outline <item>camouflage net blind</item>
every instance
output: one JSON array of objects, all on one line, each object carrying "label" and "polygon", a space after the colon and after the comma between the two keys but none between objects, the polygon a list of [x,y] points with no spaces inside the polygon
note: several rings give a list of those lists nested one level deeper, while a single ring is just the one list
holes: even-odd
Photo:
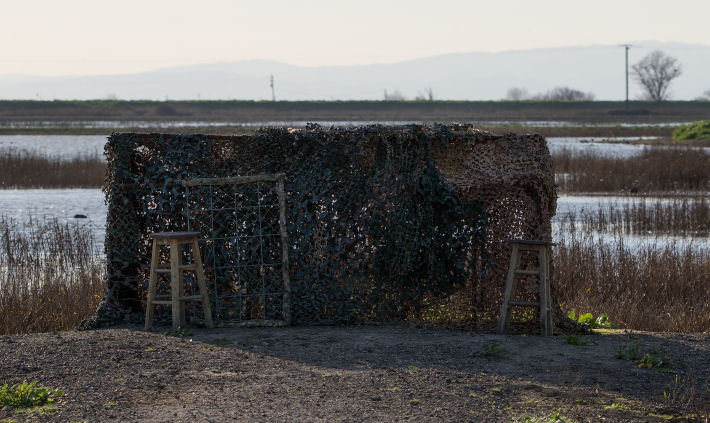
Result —
[{"label": "camouflage net blind", "polygon": [[265,128],[250,136],[181,135],[114,133],[105,147],[109,168],[105,190],[108,207],[106,247],[108,279],[106,296],[90,325],[99,325],[123,319],[141,320],[150,255],[149,232],[185,230],[188,226],[186,189],[183,180],[284,173],[290,284],[290,322],[298,324],[399,319],[424,316],[433,305],[447,304],[457,311],[457,319],[475,321],[497,317],[510,251],[504,240],[515,237],[550,241],[551,220],[557,204],[551,159],[545,140],[539,135],[494,135],[466,125],[449,125],[373,126],[325,129],[313,124],[301,130]]}]

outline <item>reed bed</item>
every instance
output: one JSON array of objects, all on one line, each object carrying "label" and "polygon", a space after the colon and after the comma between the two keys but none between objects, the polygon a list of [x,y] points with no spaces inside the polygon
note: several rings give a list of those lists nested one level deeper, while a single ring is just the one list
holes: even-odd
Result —
[{"label": "reed bed", "polygon": [[0,188],[97,188],[102,187],[107,163],[97,154],[77,156],[68,160],[64,160],[58,157],[49,157],[39,154],[11,148],[0,149]]},{"label": "reed bed", "polygon": [[605,313],[622,328],[651,331],[692,332],[710,332],[710,251],[689,245],[681,247],[673,244],[659,245],[652,243],[632,248],[627,246],[622,235],[617,235],[614,241],[602,240],[591,235],[578,233],[557,239],[559,244],[555,249],[555,294],[564,311],[591,312],[596,316]]},{"label": "reed bed", "polygon": [[710,191],[710,155],[704,149],[681,147],[679,148],[645,148],[640,155],[631,157],[602,156],[592,153],[578,153],[564,150],[554,155],[553,159],[557,181],[561,192],[571,193],[578,192],[605,192],[628,193],[633,192],[644,193],[678,191]]},{"label": "reed bed", "polygon": [[0,216],[0,334],[30,333],[72,329],[94,312],[103,295],[105,272],[104,262],[97,254],[90,228],[76,224],[62,223],[55,219],[39,220],[33,218],[23,223]]},{"label": "reed bed", "polygon": [[710,233],[710,204],[703,198],[697,199],[679,198],[669,200],[658,200],[652,203],[640,200],[622,204],[610,203],[606,205],[601,204],[593,211],[585,210],[578,212],[572,212],[560,217],[560,228],[562,232],[574,233],[578,231],[589,233],[594,232],[601,232],[618,233],[626,235],[671,235],[701,237],[707,237]]}]

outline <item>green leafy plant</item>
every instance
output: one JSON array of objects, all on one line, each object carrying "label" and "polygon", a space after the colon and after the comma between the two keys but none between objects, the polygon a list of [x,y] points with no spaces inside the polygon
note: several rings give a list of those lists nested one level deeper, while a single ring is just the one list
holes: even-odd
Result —
[{"label": "green leafy plant", "polygon": [[664,357],[659,357],[649,352],[644,355],[641,359],[637,360],[638,368],[645,368],[652,369],[662,367],[668,364],[670,361],[667,357],[663,356]]},{"label": "green leafy plant", "polygon": [[55,398],[63,395],[63,391],[56,389],[54,390],[38,384],[36,380],[29,383],[26,380],[21,383],[11,386],[4,384],[0,389],[0,407],[9,406],[16,408],[25,408],[32,407],[54,402]]},{"label": "green leafy plant", "polygon": [[671,362],[666,356],[660,356],[660,351],[656,348],[652,349],[644,353],[640,352],[641,340],[633,343],[627,344],[620,346],[615,356],[620,359],[627,359],[636,363],[639,368],[658,369],[667,365]]},{"label": "green leafy plant", "polygon": [[483,343],[481,347],[481,351],[479,353],[483,356],[487,358],[497,358],[505,356],[509,352],[505,349],[500,347],[500,345],[496,343],[488,344]]},{"label": "green leafy plant", "polygon": [[577,317],[573,309],[568,315],[569,319],[575,320],[579,323],[585,324],[594,329],[598,328],[609,329],[618,329],[618,326],[610,320],[608,314],[602,313],[599,317],[595,318],[592,313],[587,313],[581,314]]}]

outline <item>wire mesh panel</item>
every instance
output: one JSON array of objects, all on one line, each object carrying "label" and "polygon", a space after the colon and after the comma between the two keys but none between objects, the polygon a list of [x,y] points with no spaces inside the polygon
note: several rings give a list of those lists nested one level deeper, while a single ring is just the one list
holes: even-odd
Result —
[{"label": "wire mesh panel", "polygon": [[185,181],[187,206],[185,210],[189,230],[201,232],[200,248],[204,256],[204,267],[217,320],[244,325],[289,325],[290,317],[287,235],[285,221],[285,197],[283,185],[284,174],[264,174],[254,176],[192,179]]}]

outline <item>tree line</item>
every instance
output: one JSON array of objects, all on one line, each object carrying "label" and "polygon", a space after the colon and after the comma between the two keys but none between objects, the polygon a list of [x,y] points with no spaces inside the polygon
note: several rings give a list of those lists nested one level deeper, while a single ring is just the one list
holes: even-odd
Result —
[{"label": "tree line", "polygon": [[[682,67],[676,58],[670,56],[659,50],[655,50],[632,66],[631,74],[643,90],[643,100],[661,101],[669,99],[669,89],[671,82],[682,74]],[[584,92],[564,86],[554,88],[544,93],[530,95],[525,88],[517,87],[509,89],[505,99],[512,101],[537,100],[546,101],[594,101],[594,94]],[[710,90],[706,90],[697,100],[710,100]]]}]

